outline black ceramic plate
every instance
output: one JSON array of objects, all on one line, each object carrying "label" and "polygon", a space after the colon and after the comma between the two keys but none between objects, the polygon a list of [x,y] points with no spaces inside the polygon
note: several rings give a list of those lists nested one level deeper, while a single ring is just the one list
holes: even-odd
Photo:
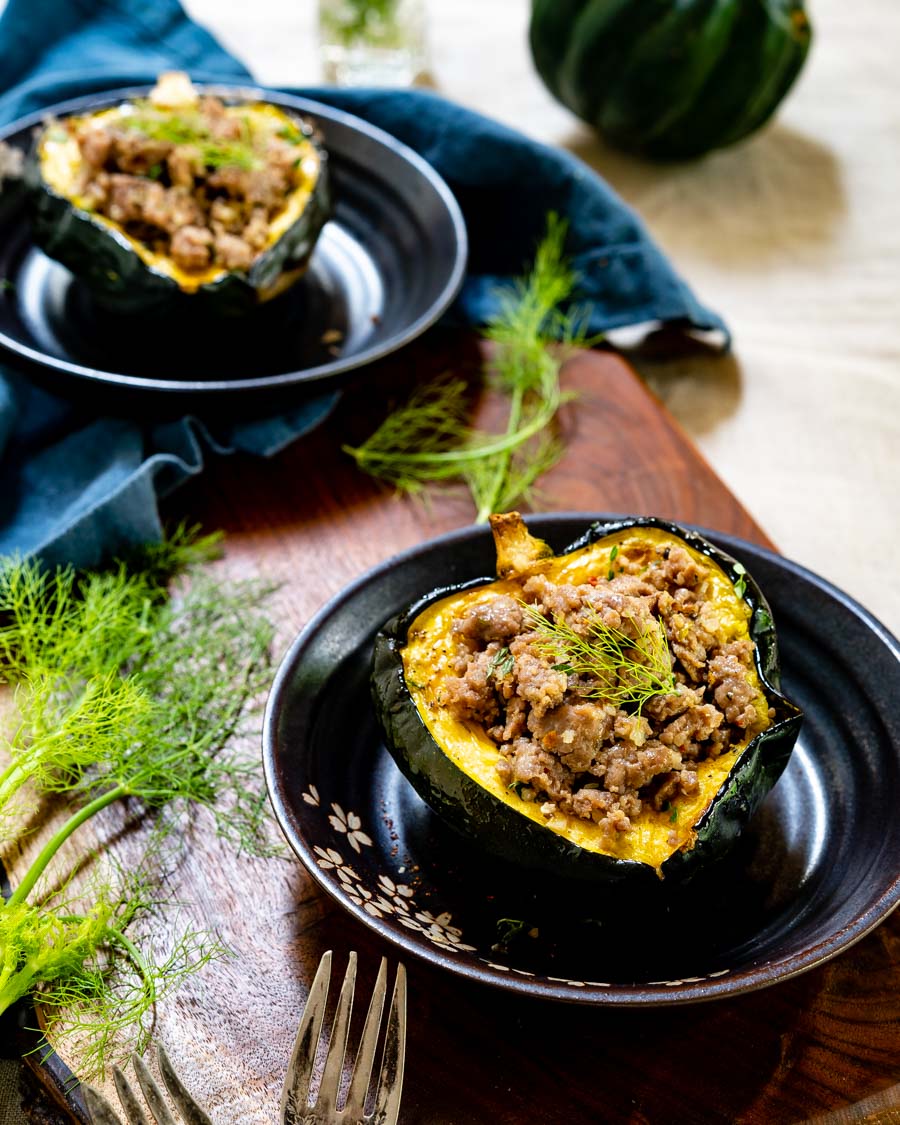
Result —
[{"label": "black ceramic plate", "polygon": [[[368,693],[373,635],[386,620],[431,588],[492,574],[495,558],[489,531],[471,527],[413,549],[368,573],[328,604],[298,637],[281,666],[269,700],[264,733],[264,765],[275,812],[292,847],[322,887],[359,919],[404,950],[473,980],[544,998],[612,1005],[661,1005],[735,995],[789,978],[839,954],[871,930],[900,901],[900,827],[895,798],[900,789],[900,644],[865,610],[822,578],[757,546],[711,532],[708,538],[745,563],[771,602],[778,632],[785,694],[803,709],[806,719],[790,764],[728,862],[715,876],[660,904],[627,903],[602,890],[571,892],[490,862],[438,822],[402,776],[380,741]],[[529,528],[560,551],[597,516],[567,514],[529,518]]]},{"label": "black ceramic plate", "polygon": [[[247,88],[205,86],[206,91],[239,100],[263,99],[310,118],[321,132],[328,153],[335,200],[335,216],[324,228],[305,278],[272,304],[213,333],[143,331],[133,318],[111,317],[95,308],[88,293],[64,267],[46,257],[31,241],[24,198],[7,198],[0,207],[0,354],[63,390],[114,392],[148,392],[169,397],[238,398],[296,390],[319,390],[411,341],[437,320],[456,295],[463,278],[467,249],[465,226],[458,205],[446,184],[422,158],[386,133],[344,112],[300,98]],[[0,139],[27,151],[34,128],[48,113],[58,117],[100,108],[148,92],[145,86],[69,101],[22,120],[0,132]]]}]

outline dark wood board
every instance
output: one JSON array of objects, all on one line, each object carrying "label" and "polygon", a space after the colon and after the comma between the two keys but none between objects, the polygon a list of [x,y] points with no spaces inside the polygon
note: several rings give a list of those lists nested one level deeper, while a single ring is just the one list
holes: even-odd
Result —
[{"label": "dark wood board", "polygon": [[[409,962],[411,1029],[401,1121],[408,1125],[509,1125],[526,1122],[569,1125],[599,1121],[691,1125],[900,1121],[900,915],[896,914],[850,951],[801,977],[745,997],[684,1008],[631,1011],[578,1008],[527,1000],[480,988],[416,962]],[[410,545],[472,521],[471,505],[463,494],[431,497],[428,503],[398,499],[359,473],[340,447],[369,433],[389,398],[413,380],[478,362],[480,346],[434,331],[420,344],[357,380],[324,427],[268,462],[239,457],[220,461],[171,498],[165,514],[226,531],[225,572],[261,573],[282,583],[276,601],[279,652],[327,599],[368,568]],[[251,1124],[276,1121],[278,1093],[304,997],[322,951],[334,948],[340,966],[351,948],[360,951],[362,986],[370,986],[382,953],[395,962],[394,951],[321,894],[298,862],[236,858],[199,832],[174,888],[208,924],[220,926],[236,955],[188,985],[159,1013],[158,1036],[196,1077],[193,1084],[207,1099],[216,1122]],[[579,397],[565,408],[566,458],[542,481],[541,509],[656,514],[772,544],[621,356],[597,350],[569,360],[563,380]],[[63,1070],[55,1061],[37,1071],[46,1089],[56,1087]],[[498,406],[488,396],[481,409],[489,417]]]}]

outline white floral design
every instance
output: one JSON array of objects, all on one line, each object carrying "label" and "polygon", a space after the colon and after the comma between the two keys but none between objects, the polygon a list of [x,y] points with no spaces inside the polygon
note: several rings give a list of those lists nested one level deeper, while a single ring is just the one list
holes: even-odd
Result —
[{"label": "white floral design", "polygon": [[316,844],[313,851],[320,857],[317,861],[318,866],[324,869],[329,869],[341,866],[343,863],[343,858],[338,852],[333,849],[325,849]]},{"label": "white floral design", "polygon": [[[400,924],[421,934],[434,944],[448,950],[474,952],[476,948],[463,942],[461,929],[452,925],[451,913],[443,912],[435,916],[429,911],[419,909],[415,901],[415,891],[406,884],[397,882],[386,874],[379,874],[374,891],[365,886],[361,876],[336,849],[315,845],[314,850],[317,865],[324,870],[332,870],[336,873],[341,889],[349,900],[372,917],[394,916]],[[354,850],[360,853],[360,845],[371,846],[371,838],[361,829],[361,819],[352,813],[346,813],[338,804],[332,804],[333,815],[327,817],[334,829],[346,836]]]},{"label": "white floral design", "polygon": [[[431,911],[420,909],[415,901],[415,891],[407,884],[398,882],[387,874],[379,873],[373,890],[365,886],[362,877],[336,848],[317,846],[313,848],[319,868],[334,871],[342,891],[351,902],[373,918],[392,917],[404,927],[420,934],[435,945],[447,951],[477,952],[477,948],[462,941],[462,930],[452,924],[452,914],[444,911],[435,916]],[[334,830],[346,838],[354,852],[361,855],[361,848],[374,845],[372,839],[362,828],[361,818],[352,811],[345,812],[341,805],[332,802],[328,821]],[[727,975],[731,970],[724,969],[710,973],[705,977],[688,977],[677,980],[647,982],[649,986],[677,987]],[[548,976],[544,980],[579,989],[587,987],[607,989],[614,987],[610,982],[586,981]],[[535,973],[479,957],[480,962],[492,969],[528,978],[537,978]],[[309,785],[308,790],[301,794],[303,801],[314,808],[321,808],[321,797],[315,785]],[[406,872],[406,866],[397,869],[397,875]]]},{"label": "white floral design", "polygon": [[374,898],[372,893],[359,882],[351,886],[345,884],[344,889],[348,898],[358,906],[362,907],[371,917],[382,917],[385,912],[383,908],[383,900]]},{"label": "white floral design", "polygon": [[380,874],[378,880],[379,888],[392,904],[392,909],[408,915],[410,911],[410,904],[415,893],[408,885],[395,883],[388,875]]},{"label": "white floral design", "polygon": [[346,835],[350,845],[357,853],[361,853],[361,846],[372,846],[372,840],[361,828],[362,823],[360,817],[354,812],[345,812],[339,804],[332,803],[333,814],[328,817],[329,822],[336,831]]},{"label": "white floral design", "polygon": [[361,877],[350,865],[345,863],[340,853],[330,847],[326,849],[316,845],[314,851],[318,857],[316,861],[319,867],[325,870],[335,870],[337,875],[341,882],[345,887]]},{"label": "white floral design", "polygon": [[418,911],[411,917],[400,917],[399,921],[409,928],[416,929],[435,944],[453,951],[475,951],[475,947],[462,942],[462,931],[451,924],[453,918],[449,912],[443,912],[435,917],[430,911]]}]

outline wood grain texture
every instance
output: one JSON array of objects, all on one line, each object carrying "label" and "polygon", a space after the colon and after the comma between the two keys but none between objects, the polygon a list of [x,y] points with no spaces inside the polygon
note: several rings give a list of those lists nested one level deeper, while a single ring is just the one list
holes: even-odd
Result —
[{"label": "wood grain texture", "polygon": [[[413,961],[409,963],[411,1029],[401,1121],[408,1125],[512,1125],[527,1122],[567,1125],[594,1122],[767,1125],[811,1119],[890,1122],[900,1083],[900,916],[896,915],[843,956],[792,981],[744,997],[697,1006],[637,1012],[568,1007],[492,992]],[[381,954],[395,960],[391,949],[320,893],[298,862],[240,857],[217,842],[200,816],[185,837],[183,854],[170,872],[169,888],[189,919],[216,930],[233,951],[232,958],[210,967],[159,1008],[156,1033],[219,1125],[262,1125],[275,1121],[280,1087],[306,992],[322,951],[334,948],[341,969],[351,948],[360,952],[362,989],[370,990]],[[358,381],[323,428],[271,461],[224,460],[172,498],[167,514],[226,530],[225,573],[257,572],[280,581],[276,604],[279,652],[323,603],[364,570],[406,547],[471,520],[471,507],[464,495],[435,496],[429,504],[397,499],[358,472],[339,446],[369,432],[386,402],[409,382],[452,364],[457,370],[480,359],[474,344],[433,333],[417,347]],[[652,514],[713,528],[767,544],[767,539],[629,367],[616,354],[596,352],[575,357],[565,368],[565,384],[579,395],[566,409],[567,456],[542,482],[542,508]],[[134,843],[133,829],[111,817],[98,826],[98,834],[125,856]],[[479,407],[487,417],[497,408],[490,396]],[[52,1066],[41,1077],[52,1084]]]}]

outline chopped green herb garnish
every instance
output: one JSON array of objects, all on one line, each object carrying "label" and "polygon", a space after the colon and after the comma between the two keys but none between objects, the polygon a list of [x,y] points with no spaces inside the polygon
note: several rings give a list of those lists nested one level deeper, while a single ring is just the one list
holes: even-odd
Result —
[{"label": "chopped green herb garnish", "polygon": [[770,614],[765,609],[761,608],[757,610],[757,623],[760,629],[768,629],[772,627],[774,623]]},{"label": "chopped green herb garnish", "polygon": [[676,823],[678,816],[678,808],[672,805],[669,817],[669,823]]},{"label": "chopped green herb garnish", "polygon": [[496,940],[492,947],[492,951],[504,953],[508,951],[508,946],[517,939],[528,933],[529,928],[526,920],[509,918],[500,918],[496,924]]},{"label": "chopped green herb garnish", "polygon": [[162,165],[159,163],[154,163],[148,170],[147,174],[149,178],[157,180],[162,176]]},{"label": "chopped green herb garnish", "polygon": [[614,569],[612,564],[618,555],[618,546],[616,543],[613,547],[610,553],[610,564],[607,576],[608,581],[612,581],[614,577]]},{"label": "chopped green herb garnish", "polygon": [[200,160],[206,168],[216,168],[230,166],[248,170],[256,166],[257,158],[250,139],[227,141],[215,138],[199,110],[187,109],[177,112],[156,110],[148,106],[138,113],[122,117],[117,123],[123,128],[133,130],[151,139],[163,141],[176,145],[190,145],[197,149]]},{"label": "chopped green herb garnish", "polygon": [[740,576],[734,584],[734,588],[735,592],[739,597],[743,598],[746,591],[746,571],[744,566],[738,562],[734,564],[733,570]]},{"label": "chopped green herb garnish", "polygon": [[281,139],[285,140],[294,145],[301,143],[304,137],[301,131],[293,125],[285,125],[283,128],[279,129],[276,135]]},{"label": "chopped green herb garnish", "polygon": [[515,664],[515,659],[509,648],[504,646],[499,649],[493,656],[488,664],[487,675],[490,678],[502,679],[508,675],[513,671]]},{"label": "chopped green herb garnish", "polygon": [[513,781],[506,787],[513,792],[520,798],[523,796],[523,790],[527,787],[525,783],[521,781]]}]

